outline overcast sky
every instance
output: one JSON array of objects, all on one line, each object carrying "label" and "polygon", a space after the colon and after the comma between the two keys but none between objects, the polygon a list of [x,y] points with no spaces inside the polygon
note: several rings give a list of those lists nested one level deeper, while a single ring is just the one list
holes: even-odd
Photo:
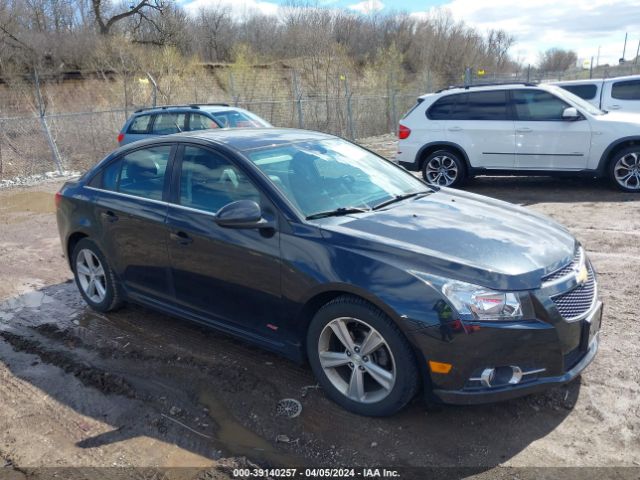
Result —
[{"label": "overcast sky", "polygon": [[[625,58],[634,59],[640,38],[640,0],[526,0],[515,6],[513,0],[318,0],[319,4],[366,14],[372,11],[388,12],[394,10],[403,10],[416,15],[424,15],[436,8],[448,8],[456,19],[461,19],[483,31],[493,28],[502,28],[516,37],[516,43],[511,51],[513,57],[524,62],[537,63],[539,52],[551,47],[558,47],[576,50],[580,59],[596,58],[600,47],[600,64],[617,62],[622,55],[625,32],[629,33]],[[191,11],[206,5],[229,4],[236,12],[255,9],[268,14],[277,14],[279,4],[285,0],[180,0]]]}]

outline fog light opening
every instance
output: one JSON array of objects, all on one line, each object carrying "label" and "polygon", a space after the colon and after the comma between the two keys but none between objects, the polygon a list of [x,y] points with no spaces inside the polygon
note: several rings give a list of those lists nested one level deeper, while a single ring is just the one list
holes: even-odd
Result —
[{"label": "fog light opening", "polygon": [[495,378],[495,368],[487,368],[482,371],[480,378],[480,380],[483,386],[487,387],[491,387],[493,382]]},{"label": "fog light opening", "polygon": [[469,380],[479,380],[482,386],[489,388],[494,386],[513,385],[519,384],[525,374],[519,366],[503,366],[501,367],[488,367],[483,370],[479,378],[472,378]]}]

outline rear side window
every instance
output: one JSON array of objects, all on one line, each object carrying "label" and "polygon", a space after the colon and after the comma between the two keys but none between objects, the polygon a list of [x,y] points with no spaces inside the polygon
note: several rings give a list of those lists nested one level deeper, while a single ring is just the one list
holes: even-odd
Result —
[{"label": "rear side window", "polygon": [[612,88],[612,97],[616,99],[625,100],[640,100],[640,80],[631,80],[629,81],[622,81],[613,83]]},{"label": "rear side window", "polygon": [[507,92],[503,90],[492,90],[490,91],[474,92],[458,96],[458,100],[452,112],[451,119],[458,120],[509,120],[507,96]]},{"label": "rear side window", "polygon": [[165,145],[136,150],[122,157],[105,168],[102,173],[102,189],[124,193],[150,199],[161,200],[164,187],[164,181],[171,150],[171,146]]},{"label": "rear side window", "polygon": [[128,129],[127,133],[134,134],[143,134],[148,133],[148,129],[151,119],[151,115],[140,115],[135,118],[131,123]]},{"label": "rear side window", "polygon": [[548,92],[540,90],[529,89],[525,90],[516,90],[512,91],[513,100],[518,121],[562,121],[562,114],[565,108],[570,107],[567,103]]},{"label": "rear side window", "polygon": [[451,111],[454,104],[455,106],[456,98],[461,95],[449,95],[439,99],[428,109],[427,113],[427,117],[432,120],[445,120],[450,119]]},{"label": "rear side window", "polygon": [[418,98],[417,103],[408,110],[401,118],[403,119],[408,117],[424,100],[423,98]]},{"label": "rear side window", "polygon": [[155,116],[155,119],[153,124],[152,133],[159,135],[166,135],[185,131],[186,127],[185,125],[187,113],[160,113]]},{"label": "rear side window", "polygon": [[595,98],[598,90],[597,85],[593,84],[582,84],[578,85],[560,85],[560,87],[564,89],[585,100],[590,100]]}]

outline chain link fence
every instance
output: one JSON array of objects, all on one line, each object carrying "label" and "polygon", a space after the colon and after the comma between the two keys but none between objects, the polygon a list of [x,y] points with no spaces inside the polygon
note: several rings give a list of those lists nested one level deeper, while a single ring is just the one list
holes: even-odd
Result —
[{"label": "chain link fence", "polygon": [[373,136],[395,131],[399,117],[415,103],[417,96],[431,90],[430,76],[420,76],[412,83],[400,83],[391,75],[351,81],[346,74],[335,73],[330,75],[281,67],[264,66],[241,67],[217,66],[187,74],[167,74],[155,77],[147,73],[121,74],[114,72],[91,72],[70,77],[33,75],[0,83],[0,180],[39,174],[52,171],[84,171],[117,146],[117,135],[127,118],[138,108],[155,105],[223,102],[250,110],[276,126],[302,128],[322,131],[353,139]]}]

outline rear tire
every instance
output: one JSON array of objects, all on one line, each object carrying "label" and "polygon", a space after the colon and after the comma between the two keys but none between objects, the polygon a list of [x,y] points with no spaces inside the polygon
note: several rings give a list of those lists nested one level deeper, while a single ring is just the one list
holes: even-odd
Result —
[{"label": "rear tire", "polygon": [[307,338],[307,351],[312,370],[329,398],[344,408],[359,415],[372,416],[384,416],[391,415],[402,409],[416,394],[419,384],[419,375],[414,355],[410,344],[392,320],[377,308],[360,298],[346,295],[337,298],[323,306],[315,315],[309,327]]},{"label": "rear tire", "polygon": [[640,193],[640,145],[636,145],[621,150],[611,157],[608,168],[609,180],[619,189],[627,192]]},{"label": "rear tire", "polygon": [[84,238],[78,242],[73,251],[71,259],[71,263],[76,284],[85,302],[93,309],[100,312],[109,312],[121,307],[123,303],[120,287],[113,271],[100,250],[91,240]]},{"label": "rear tire", "polygon": [[442,149],[434,152],[427,156],[422,165],[422,174],[425,181],[430,185],[448,187],[455,187],[459,186],[464,182],[466,174],[466,169],[464,163],[458,154],[448,149]]}]

